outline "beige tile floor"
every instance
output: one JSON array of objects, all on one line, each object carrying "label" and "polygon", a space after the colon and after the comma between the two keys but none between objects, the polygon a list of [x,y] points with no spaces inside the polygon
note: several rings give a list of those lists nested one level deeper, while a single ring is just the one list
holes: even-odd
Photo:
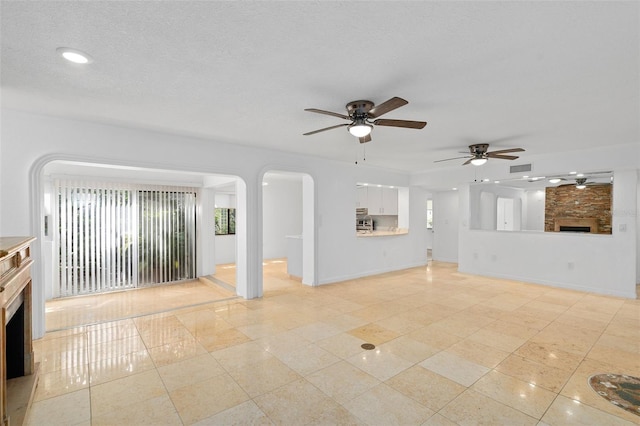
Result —
[{"label": "beige tile floor", "polygon": [[166,311],[172,309],[235,297],[235,292],[197,280],[175,284],[159,286],[94,295],[55,299],[46,302],[46,331],[53,331],[81,325],[92,324]]},{"label": "beige tile floor", "polygon": [[[41,377],[29,421],[31,425],[249,424],[460,425],[482,424],[495,425],[609,425],[640,424],[640,417],[612,405],[590,389],[586,381],[591,374],[607,372],[640,375],[640,302],[457,273],[455,264],[432,262],[430,266],[313,288],[286,278],[282,263],[265,273],[265,296],[258,300],[235,299],[54,332],[35,342],[37,360],[41,363]],[[359,346],[366,341],[377,344],[373,351],[364,351]]]}]

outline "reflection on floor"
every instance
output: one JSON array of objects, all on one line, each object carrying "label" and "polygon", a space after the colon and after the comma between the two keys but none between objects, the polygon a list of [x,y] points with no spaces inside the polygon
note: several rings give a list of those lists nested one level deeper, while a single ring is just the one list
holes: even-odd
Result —
[{"label": "reflection on floor", "polygon": [[[289,276],[287,273],[287,264],[286,257],[282,259],[269,259],[263,261],[263,275],[264,279],[263,292],[268,292],[279,291],[294,288],[302,284],[299,278]],[[233,286],[235,286],[236,280],[236,264],[221,264],[216,266],[216,273],[213,277]]]},{"label": "reflection on floor", "polygon": [[198,280],[181,283],[93,295],[56,299],[46,302],[46,330],[50,331],[85,325],[117,320],[166,311],[178,308],[226,299],[235,297],[235,293],[216,285],[204,283]]},{"label": "reflection on floor", "polygon": [[[604,400],[588,386],[588,377],[603,372],[640,376],[640,301],[611,297],[457,273],[455,264],[433,262],[428,266],[313,288],[299,284],[265,293],[265,298],[253,300],[235,299],[136,318],[54,332],[35,342],[36,356],[42,368],[29,425],[54,424],[208,424],[352,424],[417,425],[492,424],[555,425],[578,424],[609,425],[638,424],[638,417]],[[360,347],[366,342],[377,346],[368,352]]]},{"label": "reflection on floor", "polygon": [[232,286],[236,287],[236,266],[235,262],[230,264],[220,264],[216,265],[216,273],[214,277]]}]

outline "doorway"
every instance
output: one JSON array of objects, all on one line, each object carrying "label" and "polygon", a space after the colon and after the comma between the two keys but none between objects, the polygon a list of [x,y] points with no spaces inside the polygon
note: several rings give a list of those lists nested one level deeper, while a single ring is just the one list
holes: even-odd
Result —
[{"label": "doorway", "polygon": [[432,195],[428,193],[428,197],[426,201],[426,217],[427,221],[426,226],[427,229],[426,234],[427,262],[429,262],[432,260],[433,238],[433,232],[434,234],[433,225],[433,202]]},{"label": "doorway", "polygon": [[314,204],[314,183],[310,176],[302,173],[272,170],[265,173],[262,180],[263,232],[263,288],[266,292],[301,285],[315,285],[314,252],[315,229],[314,224],[315,211]]},{"label": "doorway", "polygon": [[522,204],[520,199],[498,197],[496,203],[496,230],[503,231],[512,231],[521,229],[521,214]]},{"label": "doorway", "polygon": [[497,230],[502,231],[510,231],[514,230],[514,199],[498,197],[497,200]]},{"label": "doorway", "polygon": [[[62,321],[50,321],[50,312],[66,309],[69,313],[66,317],[74,321],[80,317],[76,308],[67,309],[66,304],[73,299],[78,300],[76,304],[89,313],[89,322],[117,319],[118,315],[135,316],[139,311],[146,314],[198,303],[210,302],[236,296],[236,292],[210,286],[197,278],[209,272],[213,262],[205,259],[213,250],[214,227],[213,200],[207,189],[207,180],[222,176],[195,172],[184,172],[82,162],[60,159],[49,159],[34,168],[34,194],[39,194],[34,213],[40,251],[39,273],[43,282],[34,293],[35,300],[42,301],[34,307],[35,316],[41,317],[42,330],[66,326]],[[88,306],[89,297],[118,296],[122,301],[97,302]],[[247,255],[243,252],[238,261],[239,269],[246,269]],[[246,228],[246,212],[236,218],[240,228]],[[244,183],[239,177],[232,177],[240,182],[241,196],[247,198]],[[241,290],[246,292],[246,272],[239,281]],[[98,305],[103,307],[104,318],[95,312]],[[200,296],[185,297],[186,291]],[[239,239],[246,239],[246,232],[239,235]],[[54,307],[50,306],[53,302],[60,302]]]}]

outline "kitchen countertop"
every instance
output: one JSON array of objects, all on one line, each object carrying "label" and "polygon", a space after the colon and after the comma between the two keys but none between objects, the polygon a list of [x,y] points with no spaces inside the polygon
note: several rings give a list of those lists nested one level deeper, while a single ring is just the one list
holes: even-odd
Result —
[{"label": "kitchen countertop", "polygon": [[399,229],[395,230],[375,230],[371,232],[365,231],[357,231],[356,236],[359,237],[375,237],[390,236],[403,235],[408,234],[408,229]]}]

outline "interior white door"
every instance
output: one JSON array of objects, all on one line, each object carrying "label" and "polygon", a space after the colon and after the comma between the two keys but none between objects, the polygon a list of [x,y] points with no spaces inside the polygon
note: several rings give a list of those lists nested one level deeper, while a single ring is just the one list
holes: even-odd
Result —
[{"label": "interior white door", "polygon": [[515,229],[514,222],[514,200],[510,198],[506,198],[498,197],[497,202],[497,230],[511,231]]}]

